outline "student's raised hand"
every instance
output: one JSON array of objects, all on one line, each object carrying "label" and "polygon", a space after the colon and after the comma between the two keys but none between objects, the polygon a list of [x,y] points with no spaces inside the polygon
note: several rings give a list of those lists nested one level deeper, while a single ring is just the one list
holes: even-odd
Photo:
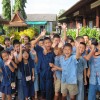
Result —
[{"label": "student's raised hand", "polygon": [[10,66],[9,65],[11,61],[12,60],[7,60],[5,63],[6,66]]},{"label": "student's raised hand", "polygon": [[17,56],[17,52],[15,50],[14,55],[15,58]]},{"label": "student's raised hand", "polygon": [[66,30],[67,28],[67,24],[65,23],[64,22],[61,26],[62,30]]},{"label": "student's raised hand", "polygon": [[42,36],[40,37],[44,37],[46,34],[46,30],[44,28],[43,30],[40,35]]},{"label": "student's raised hand", "polygon": [[61,40],[59,44],[58,43],[58,48],[62,48],[64,45],[64,44]]},{"label": "student's raised hand", "polygon": [[50,68],[51,67],[54,67],[54,64],[53,63],[49,63]]},{"label": "student's raised hand", "polygon": [[57,41],[53,42],[52,47],[53,48],[54,48],[59,44],[56,42]]}]

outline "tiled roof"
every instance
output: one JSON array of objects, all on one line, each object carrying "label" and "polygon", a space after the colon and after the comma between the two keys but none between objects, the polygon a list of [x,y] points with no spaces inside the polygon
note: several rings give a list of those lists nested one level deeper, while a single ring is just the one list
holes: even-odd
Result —
[{"label": "tiled roof", "polygon": [[57,15],[55,14],[27,14],[27,21],[56,21],[57,19]]}]

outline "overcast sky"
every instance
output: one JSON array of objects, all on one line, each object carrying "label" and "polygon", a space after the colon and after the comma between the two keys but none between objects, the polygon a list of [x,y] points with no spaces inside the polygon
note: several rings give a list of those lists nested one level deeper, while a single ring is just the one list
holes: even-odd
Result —
[{"label": "overcast sky", "polygon": [[[64,9],[67,10],[68,9],[77,2],[80,0],[27,0],[26,9],[25,10],[27,14],[58,14],[60,10],[60,9]],[[2,12],[2,0],[0,0],[0,15]],[[14,0],[10,0],[12,1]]]}]

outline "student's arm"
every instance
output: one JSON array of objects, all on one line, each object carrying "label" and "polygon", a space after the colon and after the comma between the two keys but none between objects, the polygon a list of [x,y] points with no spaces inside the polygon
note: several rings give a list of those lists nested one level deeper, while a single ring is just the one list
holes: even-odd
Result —
[{"label": "student's arm", "polygon": [[11,62],[15,69],[17,69],[17,65],[12,61]]},{"label": "student's arm", "polygon": [[87,75],[89,79],[90,76],[90,68],[88,68],[88,70]]},{"label": "student's arm", "polygon": [[0,73],[2,73],[2,69],[0,67]]},{"label": "student's arm", "polygon": [[87,76],[86,67],[84,70],[84,82],[86,86],[87,84]]},{"label": "student's arm", "polygon": [[22,60],[22,46],[20,44],[20,51],[19,55],[17,59],[18,59],[18,62],[21,62]]},{"label": "student's arm", "polygon": [[13,68],[10,64],[8,65],[7,65],[11,71],[12,72],[16,71],[15,70],[15,68]]},{"label": "student's arm", "polygon": [[38,62],[38,58],[36,54],[35,57],[34,61],[37,65]]},{"label": "student's arm", "polygon": [[87,55],[86,55],[83,57],[87,60],[91,60],[90,59],[93,55],[95,51],[95,46],[93,44],[92,47],[91,52]]},{"label": "student's arm", "polygon": [[62,71],[62,68],[61,68],[57,66],[52,63],[49,63],[49,65],[51,68],[55,68],[60,71]]},{"label": "student's arm", "polygon": [[76,48],[76,59],[78,59],[82,56],[81,55],[79,51],[79,45],[77,45]]},{"label": "student's arm", "polygon": [[34,73],[34,68],[32,68],[32,80],[33,82],[35,78]]},{"label": "student's arm", "polygon": [[46,32],[46,30],[43,30],[39,36],[34,40],[31,42],[32,47],[34,47],[41,38],[45,36]]},{"label": "student's arm", "polygon": [[66,30],[67,28],[67,24],[65,23],[64,22],[62,26],[63,36],[62,38],[65,42],[67,39],[67,34]]}]

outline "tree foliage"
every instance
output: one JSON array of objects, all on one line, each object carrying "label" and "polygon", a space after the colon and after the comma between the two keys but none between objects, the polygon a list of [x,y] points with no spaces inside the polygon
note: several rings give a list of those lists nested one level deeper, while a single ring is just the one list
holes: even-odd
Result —
[{"label": "tree foliage", "polygon": [[11,20],[11,5],[10,0],[2,0],[2,6],[3,4],[2,10],[4,19],[9,20]]},{"label": "tree foliage", "polygon": [[24,19],[28,18],[27,17],[25,12],[25,8],[26,6],[25,5],[27,1],[28,0],[15,0],[14,8],[14,12],[19,11],[20,11],[21,14]]}]

